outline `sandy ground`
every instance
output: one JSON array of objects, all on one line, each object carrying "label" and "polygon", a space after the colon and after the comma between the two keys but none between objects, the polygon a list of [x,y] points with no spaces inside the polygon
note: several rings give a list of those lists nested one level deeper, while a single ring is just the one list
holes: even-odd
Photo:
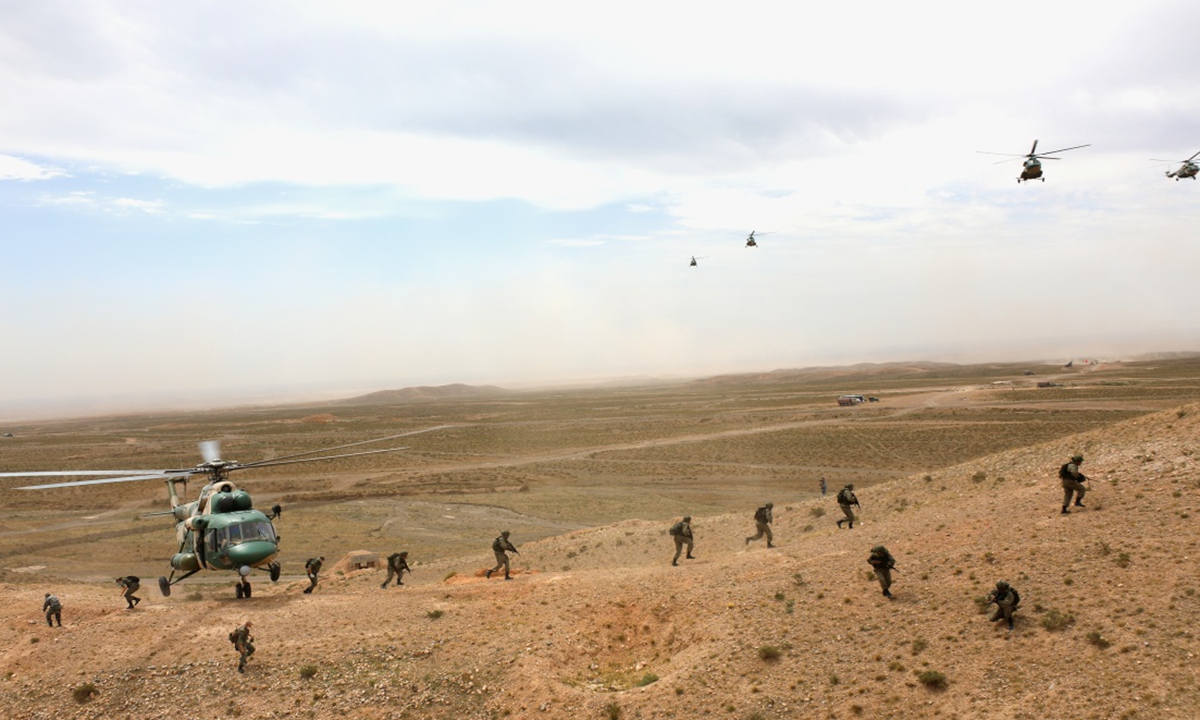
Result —
[{"label": "sandy ground", "polygon": [[[853,530],[836,529],[838,511],[831,497],[776,504],[776,550],[743,541],[753,528],[749,513],[695,515],[696,559],[671,568],[667,521],[627,520],[524,542],[518,531],[514,581],[482,578],[491,554],[481,552],[420,563],[403,588],[380,590],[381,571],[330,574],[313,596],[301,595],[303,581],[260,582],[249,602],[225,597],[225,588],[180,589],[168,600],[147,586],[139,609],[124,611],[115,587],[59,580],[51,587],[9,570],[0,579],[0,715],[15,718],[213,717],[510,718],[1195,718],[1200,698],[1196,664],[1200,543],[1196,522],[1200,497],[1200,405],[1193,404],[1051,442],[992,455],[931,473],[919,473],[860,491],[863,518]],[[1075,451],[1085,452],[1093,487],[1083,509],[1061,516],[1057,467]],[[1013,633],[985,621],[979,601],[999,578],[1011,581],[1024,598]],[[886,544],[899,561],[892,601],[882,597],[865,561],[872,545]],[[227,633],[252,618],[259,651],[241,676]],[[64,602],[64,628],[47,628],[39,610],[45,590],[54,590]],[[72,694],[89,683],[96,693],[81,703]]]}]

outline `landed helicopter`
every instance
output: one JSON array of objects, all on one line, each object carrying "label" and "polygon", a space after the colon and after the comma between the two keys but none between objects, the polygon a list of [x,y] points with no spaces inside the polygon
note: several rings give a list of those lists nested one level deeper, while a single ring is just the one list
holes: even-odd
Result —
[{"label": "landed helicopter", "polygon": [[698,260],[707,258],[709,256],[701,256],[698,258],[695,256],[691,256],[690,267],[694,267],[698,265]]},{"label": "landed helicopter", "polygon": [[[270,516],[254,508],[250,495],[228,480],[230,473],[243,470],[399,451],[407,447],[397,447],[314,457],[309,456],[441,429],[446,425],[244,464],[222,460],[218,441],[206,441],[198,444],[203,462],[192,468],[160,470],[124,470],[9,472],[0,473],[0,477],[43,477],[104,476],[97,479],[18,487],[17,490],[34,490],[148,480],[165,480],[172,509],[148,515],[172,515],[176,523],[177,550],[170,560],[171,574],[157,579],[163,597],[170,597],[172,586],[201,571],[237,571],[239,578],[235,589],[237,598],[249,598],[252,592],[249,576],[253,570],[265,570],[273,583],[279,580],[282,566],[274,560],[279,552],[279,537],[271,520],[281,515],[282,507],[276,503]],[[182,483],[186,493],[186,483],[194,476],[203,476],[208,480],[195,501],[185,503],[179,496],[176,486]]]},{"label": "landed helicopter", "polygon": [[[746,239],[745,247],[757,247],[756,236],[756,231],[752,231]],[[769,232],[759,234],[759,236],[765,235],[774,234],[770,232]]]},{"label": "landed helicopter", "polygon": [[[1030,153],[1023,155],[977,151],[981,154],[1000,155],[1005,155],[1016,158],[1024,158],[1023,169],[1020,175],[1017,179],[1018,183],[1040,178],[1044,183],[1045,179],[1042,174],[1041,160],[1058,160],[1062,158],[1048,157],[1058,153],[1090,146],[1090,144],[1080,145],[1042,153],[1036,153],[1038,140],[1034,140]],[[994,164],[1010,162],[1006,160]]]},{"label": "landed helicopter", "polygon": [[1200,151],[1199,151],[1186,160],[1179,161],[1153,160],[1151,161],[1168,163],[1179,162],[1183,164],[1176,170],[1165,172],[1167,178],[1173,178],[1178,181],[1181,178],[1190,178],[1195,180],[1198,173],[1200,173],[1200,167],[1194,162],[1199,155],[1200,157]]}]

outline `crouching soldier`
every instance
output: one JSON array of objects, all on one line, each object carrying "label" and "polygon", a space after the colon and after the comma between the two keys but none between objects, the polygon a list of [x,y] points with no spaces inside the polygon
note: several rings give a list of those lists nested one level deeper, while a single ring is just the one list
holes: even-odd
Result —
[{"label": "crouching soldier", "polygon": [[1014,626],[1013,615],[1019,604],[1020,597],[1017,591],[1010,586],[1007,581],[997,581],[995,589],[986,597],[987,603],[997,605],[989,614],[989,621],[994,622],[1003,618],[1007,621],[1008,631],[1012,630]]},{"label": "crouching soldier", "polygon": [[770,526],[773,520],[772,510],[774,504],[769,502],[757,509],[754,516],[757,531],[756,535],[745,538],[746,545],[761,538],[765,535],[767,540],[767,548],[773,548],[773,535]]},{"label": "crouching soldier", "polygon": [[255,647],[253,643],[253,637],[251,633],[252,622],[248,621],[230,634],[230,638],[239,654],[238,673],[244,673],[246,664],[255,651]]},{"label": "crouching soldier", "polygon": [[1072,503],[1072,497],[1074,494],[1074,506],[1083,508],[1082,500],[1086,492],[1086,487],[1082,484],[1089,479],[1080,472],[1080,467],[1084,459],[1082,455],[1077,454],[1072,457],[1070,462],[1060,466],[1059,475],[1064,492],[1061,514],[1069,514],[1069,508]]},{"label": "crouching soldier", "polygon": [[672,566],[678,566],[677,562],[684,546],[687,547],[686,559],[694,559],[692,554],[693,544],[693,536],[690,524],[691,516],[685,516],[678,522],[669,529],[669,533],[673,538],[675,545],[675,553],[672,562]]},{"label": "crouching soldier", "polygon": [[509,559],[507,552],[519,553],[509,540],[510,532],[506,530],[501,533],[501,535],[494,540],[492,547],[497,563],[495,567],[486,571],[485,577],[490,578],[493,573],[503,567],[505,573],[504,580],[511,580]]},{"label": "crouching soldier", "polygon": [[323,564],[324,556],[320,556],[316,558],[311,558],[306,561],[305,567],[308,578],[311,585],[302,592],[306,594],[311,594],[318,584],[319,580],[319,573]]},{"label": "crouching soldier", "polygon": [[133,609],[141,600],[133,594],[140,588],[140,578],[131,575],[115,579],[116,584],[121,587],[122,594],[128,605],[128,609]]},{"label": "crouching soldier", "polygon": [[872,567],[882,589],[882,594],[889,599],[893,598],[890,588],[892,581],[891,572],[895,565],[895,560],[885,546],[877,545],[872,549],[867,561]]},{"label": "crouching soldier", "polygon": [[62,627],[61,618],[61,612],[62,608],[59,599],[54,595],[46,592],[44,601],[43,610],[48,625],[53,627],[52,618],[57,621],[58,626]]},{"label": "crouching soldier", "polygon": [[403,585],[402,578],[404,571],[412,572],[406,560],[408,554],[407,550],[388,556],[387,560],[388,574],[386,580],[381,584],[381,588],[386,588],[395,576],[397,585]]}]

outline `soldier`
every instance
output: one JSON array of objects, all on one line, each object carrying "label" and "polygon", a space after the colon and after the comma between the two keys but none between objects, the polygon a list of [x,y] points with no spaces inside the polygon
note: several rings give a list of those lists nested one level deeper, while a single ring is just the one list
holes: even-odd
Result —
[{"label": "soldier", "polygon": [[893,598],[890,588],[892,582],[891,571],[895,566],[895,560],[885,546],[878,545],[873,547],[867,561],[872,567],[882,589],[882,594],[889,599]]},{"label": "soldier", "polygon": [[485,577],[490,579],[491,575],[503,566],[505,573],[504,580],[511,580],[509,558],[505,551],[519,554],[519,551],[509,542],[510,531],[505,530],[494,540],[492,547],[497,563],[495,567],[486,571]]},{"label": "soldier", "polygon": [[310,581],[310,587],[302,591],[306,594],[311,594],[313,590],[317,587],[319,579],[319,573],[323,564],[324,556],[320,556],[316,558],[311,558],[306,561],[305,567],[307,575]]},{"label": "soldier", "polygon": [[1061,514],[1070,514],[1069,508],[1074,494],[1074,506],[1083,508],[1082,500],[1087,489],[1082,482],[1089,479],[1080,472],[1080,466],[1084,459],[1082,455],[1077,454],[1072,457],[1070,461],[1060,467],[1059,474],[1064,492]]},{"label": "soldier", "polygon": [[993,603],[997,606],[989,614],[989,621],[994,622],[1002,618],[1007,620],[1008,631],[1012,630],[1014,625],[1013,615],[1019,604],[1020,598],[1018,592],[1005,581],[1001,580],[997,582],[994,590],[985,598],[989,604]]},{"label": "soldier", "polygon": [[231,639],[239,655],[238,673],[244,673],[247,662],[254,653],[256,649],[253,643],[254,638],[251,634],[252,622],[248,620],[245,624],[237,628],[231,635]]},{"label": "soldier", "polygon": [[850,506],[857,506],[861,507],[853,491],[853,484],[846,484],[843,490],[839,491],[837,497],[837,501],[846,518],[837,520],[837,525],[840,530],[844,522],[849,522],[849,529],[853,529],[856,518]]},{"label": "soldier", "polygon": [[768,541],[767,548],[773,548],[773,535],[770,526],[773,520],[772,511],[773,503],[769,502],[757,509],[754,515],[754,520],[756,524],[757,533],[756,535],[745,538],[745,544],[760,539],[765,535]]},{"label": "soldier", "polygon": [[669,529],[669,534],[673,537],[676,549],[672,562],[672,566],[677,566],[679,557],[682,550],[685,544],[687,548],[686,559],[694,559],[692,554],[693,544],[693,536],[690,524],[691,520],[691,516],[684,516],[680,522],[678,522]]},{"label": "soldier", "polygon": [[827,485],[826,480],[823,475],[820,480],[820,485],[821,495],[824,496],[827,494]]},{"label": "soldier", "polygon": [[408,565],[406,559],[408,554],[407,550],[388,556],[387,561],[388,574],[386,580],[381,584],[381,588],[386,588],[391,581],[395,576],[397,585],[403,585],[402,578],[403,572],[407,571],[411,574],[411,569]]},{"label": "soldier", "polygon": [[50,593],[46,593],[44,598],[43,611],[45,614],[47,624],[51,627],[55,626],[51,619],[56,619],[59,627],[62,627],[61,618],[61,604],[58,598]]},{"label": "soldier", "polygon": [[140,602],[140,598],[133,595],[140,587],[140,578],[132,575],[118,578],[114,581],[123,589],[121,591],[128,605],[128,609],[133,609]]}]

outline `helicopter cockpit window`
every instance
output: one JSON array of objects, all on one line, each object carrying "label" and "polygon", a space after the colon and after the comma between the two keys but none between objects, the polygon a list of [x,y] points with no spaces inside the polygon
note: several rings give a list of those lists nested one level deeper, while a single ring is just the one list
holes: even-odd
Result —
[{"label": "helicopter cockpit window", "polygon": [[263,540],[271,542],[275,542],[276,538],[274,529],[270,522],[262,521],[254,521],[241,524],[242,532],[244,540]]},{"label": "helicopter cockpit window", "polygon": [[233,525],[226,528],[226,532],[229,544],[237,544],[241,543],[243,539],[240,525]]}]

